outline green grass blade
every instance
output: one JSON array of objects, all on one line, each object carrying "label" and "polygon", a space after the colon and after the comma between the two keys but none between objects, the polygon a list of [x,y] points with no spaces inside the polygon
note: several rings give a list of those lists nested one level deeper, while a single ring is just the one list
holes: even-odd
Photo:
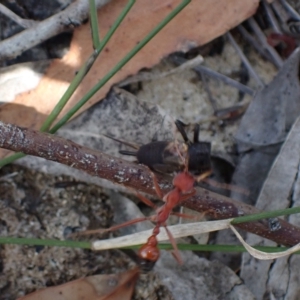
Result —
[{"label": "green grass blade", "polygon": [[13,244],[17,245],[44,246],[54,246],[61,247],[78,248],[89,249],[92,247],[91,246],[89,242],[75,241],[66,240],[64,241],[47,239],[27,238],[6,237],[0,237],[0,244]]},{"label": "green grass blade", "polygon": [[92,30],[92,37],[94,49],[96,49],[99,47],[100,41],[99,27],[97,15],[97,9],[95,4],[95,0],[89,0],[90,16],[91,32]]},{"label": "green grass blade", "polygon": [[101,52],[117,29],[134,4],[135,4],[136,0],[129,0],[127,4],[123,10],[105,36],[99,45],[99,46],[96,51],[98,52],[96,53],[101,53]]},{"label": "green grass blade", "polygon": [[82,81],[96,59],[108,42],[113,34],[119,26],[132,7],[136,0],[129,0],[129,1],[117,19],[114,23],[112,27],[105,36],[102,42],[100,42],[99,46],[80,69],[71,83],[67,90],[46,120],[42,126],[40,130],[43,131],[48,131],[50,127],[59,114],[62,110],[74,92]]},{"label": "green grass blade", "polygon": [[[240,253],[247,252],[247,251],[244,246],[240,245],[213,245],[193,244],[177,244],[178,249],[184,251],[197,251],[218,252],[236,252]],[[262,251],[267,253],[280,252],[285,251],[289,249],[288,247],[282,247],[260,246],[252,246],[257,250]],[[173,250],[172,244],[168,243],[169,244],[163,243],[158,244],[159,249],[168,250]],[[135,245],[137,246],[128,247],[124,247],[124,249],[134,249],[134,250],[138,249],[142,246],[140,245]],[[298,251],[293,254],[300,254],[300,251]]]},{"label": "green grass blade", "polygon": [[296,207],[292,208],[289,208],[281,210],[272,211],[268,212],[264,212],[256,214],[239,217],[234,219],[231,223],[233,225],[248,222],[255,221],[268,218],[273,218],[285,215],[300,213],[300,207]]},{"label": "green grass blade", "polygon": [[40,129],[40,131],[45,132],[47,132],[51,126],[54,121],[62,110],[72,95],[82,81],[89,70],[94,57],[95,57],[94,53],[93,53],[86,63],[82,66],[74,78],[66,91],[60,100],[54,108],[43,124]]},{"label": "green grass blade", "polygon": [[131,59],[135,56],[137,52],[141,50],[151,39],[177,15],[191,0],[184,0],[160,23],[136,46],[118,63],[117,63],[113,69],[109,72],[93,87],[91,89],[78,103],[74,105],[74,107],[67,112],[65,116],[62,117],[52,129],[51,127],[50,133],[54,133],[68,121],[87,101],[102,87]]},{"label": "green grass blade", "polygon": [[[0,237],[0,244],[28,245],[29,246],[40,246],[63,247],[74,248],[91,249],[91,245],[89,242],[79,241],[74,241],[66,240],[64,241],[48,239],[29,238],[7,237]],[[177,244],[179,250],[197,251],[220,252],[239,252],[237,253],[248,252],[242,245],[213,245],[191,244]],[[290,249],[287,247],[282,247],[260,246],[254,246],[255,249],[268,253],[280,252]],[[171,244],[160,243],[158,248],[165,250],[172,250],[173,248]],[[134,245],[136,246],[126,247],[123,249],[139,249],[142,245]],[[296,254],[300,254],[300,251],[293,253]]]},{"label": "green grass blade", "polygon": [[26,156],[26,155],[20,152],[16,153],[15,153],[5,158],[0,160],[0,168],[2,168],[2,167],[15,161],[16,160]]}]

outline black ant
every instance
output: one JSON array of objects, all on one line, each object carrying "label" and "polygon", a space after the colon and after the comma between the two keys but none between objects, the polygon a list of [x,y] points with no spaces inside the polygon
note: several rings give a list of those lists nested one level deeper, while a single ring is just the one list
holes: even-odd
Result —
[{"label": "black ant", "polygon": [[196,175],[200,175],[210,170],[211,170],[211,162],[210,158],[211,150],[211,144],[208,142],[199,142],[199,126],[197,123],[194,128],[194,133],[193,142],[190,141],[184,129],[185,124],[179,120],[175,120],[175,124],[178,130],[183,137],[184,143],[175,141],[156,141],[140,146],[105,135],[107,137],[136,149],[137,151],[120,150],[119,152],[124,155],[136,156],[138,163],[148,166],[150,169],[159,173],[166,173],[168,174],[176,172],[180,172],[184,170],[185,166],[182,162],[180,155],[183,157],[187,154],[188,158],[188,169],[191,174]]}]

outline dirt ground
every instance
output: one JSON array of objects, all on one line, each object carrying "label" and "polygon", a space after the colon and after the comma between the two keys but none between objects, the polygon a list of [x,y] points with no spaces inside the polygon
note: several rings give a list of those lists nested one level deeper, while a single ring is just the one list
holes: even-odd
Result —
[{"label": "dirt ground", "polygon": [[[8,166],[0,170],[1,216],[0,214],[1,233],[7,236],[41,238],[62,239],[71,233],[89,224],[91,228],[102,228],[111,226],[112,216],[112,211],[109,198],[100,187],[79,182],[75,182],[73,178],[66,176],[53,176],[16,166]],[[134,263],[121,251],[103,251],[96,253],[89,250],[54,247],[5,245],[0,245],[1,272],[0,277],[0,300],[14,299],[41,288],[61,284],[85,276],[100,274],[118,273],[134,267]],[[154,273],[142,276],[138,284],[134,299],[171,299],[173,299]]]}]

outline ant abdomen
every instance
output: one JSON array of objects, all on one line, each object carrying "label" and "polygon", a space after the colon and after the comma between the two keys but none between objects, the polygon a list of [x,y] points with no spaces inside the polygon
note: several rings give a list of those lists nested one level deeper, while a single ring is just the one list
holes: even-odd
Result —
[{"label": "ant abdomen", "polygon": [[156,262],[158,259],[160,255],[160,252],[157,246],[158,242],[155,234],[152,234],[148,239],[147,243],[140,248],[138,252],[139,257],[144,260],[147,261],[152,262]]}]

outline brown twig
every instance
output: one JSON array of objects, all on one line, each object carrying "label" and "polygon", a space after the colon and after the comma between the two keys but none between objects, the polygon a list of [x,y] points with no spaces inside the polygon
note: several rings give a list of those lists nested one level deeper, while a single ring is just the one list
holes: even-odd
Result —
[{"label": "brown twig", "polygon": [[[156,196],[150,171],[147,167],[124,160],[84,147],[73,142],[60,137],[0,122],[0,147],[14,151],[20,151],[26,154],[37,156],[61,163],[86,172],[91,175],[100,177],[129,188]],[[188,207],[199,212],[204,212],[208,215],[216,219],[224,219],[257,213],[260,212],[256,208],[206,190],[202,188],[197,188],[197,194],[184,202],[184,206]],[[294,245],[300,242],[300,228],[292,225],[282,220],[279,220],[281,227],[275,231],[271,231],[266,220],[252,222],[239,224],[238,227],[247,231],[269,239],[281,244],[289,246]],[[173,188],[171,182],[158,175],[158,179],[160,186],[165,193]]]},{"label": "brown twig", "polygon": [[[40,22],[35,26],[29,28],[1,42],[0,43],[0,61],[14,58],[23,52],[58,34],[74,28],[74,25],[78,26],[88,17],[89,9],[89,2],[86,0],[78,0],[71,4],[64,10]],[[96,0],[97,7],[100,8],[110,0]]]}]

